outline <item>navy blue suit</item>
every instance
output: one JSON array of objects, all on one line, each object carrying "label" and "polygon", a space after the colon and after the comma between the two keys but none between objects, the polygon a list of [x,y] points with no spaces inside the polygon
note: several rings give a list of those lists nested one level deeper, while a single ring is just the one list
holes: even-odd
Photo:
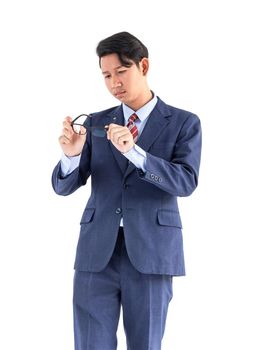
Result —
[{"label": "navy blue suit", "polygon": [[[138,169],[123,156],[112,144],[107,138],[96,137],[88,133],[86,142],[83,149],[79,167],[66,177],[61,177],[60,162],[53,171],[52,181],[55,192],[61,195],[68,195],[87,182],[91,175],[91,195],[87,203],[81,219],[81,228],[75,263],[75,269],[81,273],[97,273],[105,270],[112,258],[116,245],[121,217],[123,218],[125,245],[129,260],[136,271],[142,274],[173,276],[185,275],[182,230],[182,225],[177,202],[177,197],[189,196],[197,187],[200,162],[201,146],[201,130],[199,118],[191,113],[168,105],[159,99],[151,114],[143,131],[137,142],[140,147],[147,152],[146,167],[146,173]],[[96,113],[86,122],[91,125],[106,125],[112,123],[124,125],[122,105],[114,108]]]}]

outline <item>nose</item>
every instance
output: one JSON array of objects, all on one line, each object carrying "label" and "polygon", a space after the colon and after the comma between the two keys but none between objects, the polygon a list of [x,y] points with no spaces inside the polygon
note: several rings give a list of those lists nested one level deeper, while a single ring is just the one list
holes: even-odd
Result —
[{"label": "nose", "polygon": [[122,84],[117,76],[113,76],[111,82],[111,86],[113,89],[118,87],[122,86]]}]

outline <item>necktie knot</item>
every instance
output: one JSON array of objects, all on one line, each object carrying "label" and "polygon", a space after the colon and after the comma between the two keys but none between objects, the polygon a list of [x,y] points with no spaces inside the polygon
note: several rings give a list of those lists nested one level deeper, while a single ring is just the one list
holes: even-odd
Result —
[{"label": "necktie knot", "polygon": [[134,123],[138,118],[138,116],[134,113],[129,117],[128,122],[129,123]]}]

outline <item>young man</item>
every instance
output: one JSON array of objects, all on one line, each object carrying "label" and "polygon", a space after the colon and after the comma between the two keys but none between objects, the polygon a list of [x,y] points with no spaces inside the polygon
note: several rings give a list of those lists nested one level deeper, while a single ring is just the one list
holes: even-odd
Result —
[{"label": "young man", "polygon": [[[74,316],[75,350],[114,350],[117,346],[116,334],[121,306],[123,310],[123,318],[128,350],[160,350],[164,331],[168,305],[172,297],[172,277],[185,275],[182,236],[182,226],[177,203],[177,197],[190,195],[197,186],[201,147],[201,130],[199,118],[192,113],[167,105],[149,89],[147,75],[149,69],[148,50],[137,38],[125,31],[102,40],[97,47],[100,67],[107,87],[110,93],[121,102],[119,106],[93,114],[86,119],[84,126],[77,130],[72,124],[72,120],[69,116],[64,121],[62,134],[59,139],[64,155],[54,170],[52,178],[54,190],[61,195],[69,195],[82,185],[91,177],[91,194],[81,219],[81,228],[75,263],[74,296],[73,300]],[[104,131],[105,138],[94,132],[100,128]]]}]

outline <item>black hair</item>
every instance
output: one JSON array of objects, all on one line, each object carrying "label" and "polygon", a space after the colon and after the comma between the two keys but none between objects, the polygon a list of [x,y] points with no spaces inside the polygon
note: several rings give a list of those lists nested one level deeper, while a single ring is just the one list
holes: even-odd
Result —
[{"label": "black hair", "polygon": [[132,61],[138,66],[139,62],[144,58],[148,58],[148,50],[144,44],[141,41],[131,34],[127,32],[121,32],[113,35],[104,39],[97,44],[96,52],[99,58],[99,64],[100,66],[100,61],[102,57],[113,53],[117,54],[120,61],[123,66],[128,67],[132,66]]}]

